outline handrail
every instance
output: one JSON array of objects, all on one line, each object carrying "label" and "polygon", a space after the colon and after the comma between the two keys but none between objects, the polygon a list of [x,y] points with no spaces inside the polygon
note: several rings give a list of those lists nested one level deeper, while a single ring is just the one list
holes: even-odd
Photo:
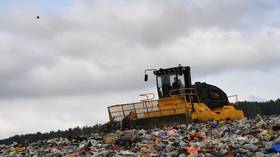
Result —
[{"label": "handrail", "polygon": [[[137,115],[137,119],[145,118],[150,117],[154,117],[155,115],[151,113],[155,113],[161,115],[165,115],[167,111],[171,113],[176,113],[177,108],[178,109],[182,109],[188,107],[185,105],[181,106],[181,105],[177,106],[173,106],[169,108],[159,108],[159,100],[153,100],[148,97],[148,95],[152,95],[151,93],[147,93],[145,94],[141,94],[141,96],[146,96],[148,100],[145,100],[135,103],[122,104],[118,105],[109,106],[108,108],[109,114],[109,118],[111,119],[116,118],[120,120],[126,116],[127,116],[132,112],[136,113]],[[184,97],[186,105],[188,103],[189,103],[193,104],[195,100],[194,100],[195,98],[199,104],[199,98],[197,94],[196,89],[192,88],[181,88],[179,89],[175,89],[170,91],[170,96],[175,97]]]},{"label": "handrail", "polygon": [[186,102],[191,102],[192,99],[190,99],[194,96],[195,96],[199,104],[200,102],[197,92],[195,88],[178,88],[180,89],[176,89],[170,90],[169,95],[172,97],[179,97],[177,96],[182,97],[189,96],[189,100],[187,101],[186,99]]},{"label": "handrail", "polygon": [[117,111],[109,111],[112,113],[123,113],[123,110],[124,112],[129,111],[136,111],[140,109],[144,109],[155,108],[154,106],[150,107],[146,106],[148,107],[139,108],[134,110],[135,109],[130,109],[124,110],[126,109]]},{"label": "handrail", "polygon": [[[127,112],[136,112],[138,114],[142,114],[147,113],[154,110],[154,109],[158,109],[158,100],[148,100],[150,101],[145,101],[134,103],[122,104],[110,106],[108,108],[109,115],[112,115],[108,117],[110,118],[110,120],[115,117],[124,117],[128,115]],[[146,111],[144,112],[143,113],[143,108]],[[141,106],[136,106],[139,105]],[[155,104],[156,102],[156,106]],[[115,112],[114,110],[115,108]],[[128,108],[130,109],[127,109]]]},{"label": "handrail", "polygon": [[238,101],[238,95],[232,95],[228,96],[228,98],[235,97],[235,101],[237,101],[235,103],[239,102]]},{"label": "handrail", "polygon": [[[146,99],[144,100],[140,100],[143,101],[150,101],[154,99],[155,98],[155,94],[153,93],[142,93],[144,94],[139,94],[139,96],[146,97]],[[149,95],[153,95],[152,96],[150,99]]]},{"label": "handrail", "polygon": [[[164,109],[158,110],[161,111],[173,111],[177,109],[181,109],[186,107],[175,107],[175,109],[173,105],[172,108]],[[115,115],[117,116],[113,116],[116,117],[123,117],[126,115]],[[124,112],[122,111],[117,111],[117,112],[113,112],[115,113],[119,112],[120,113]],[[128,111],[134,111],[132,110],[125,110]],[[147,107],[150,108],[154,108],[152,107]],[[146,108],[142,108],[140,109],[144,109]],[[141,113],[141,114],[145,114],[143,113],[145,112]],[[150,117],[149,114],[148,117]]]}]

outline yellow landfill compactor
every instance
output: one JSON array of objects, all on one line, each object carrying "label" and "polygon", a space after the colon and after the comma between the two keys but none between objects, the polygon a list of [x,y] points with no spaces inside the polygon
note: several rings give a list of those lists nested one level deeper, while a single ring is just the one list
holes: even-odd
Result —
[{"label": "yellow landfill compactor", "polygon": [[145,81],[149,80],[148,79],[147,71],[152,71],[156,77],[158,96],[159,99],[155,100],[155,97],[153,93],[141,94],[140,96],[147,97],[139,102],[109,106],[108,110],[110,121],[119,121],[123,127],[132,128],[148,128],[176,124],[188,123],[192,121],[209,121],[213,120],[217,121],[222,120],[237,120],[241,119],[245,116],[242,111],[235,109],[235,107],[229,103],[228,98],[224,91],[217,87],[206,83],[197,82],[193,84],[191,82],[190,66],[183,66],[179,65],[178,67],[163,69],[151,69],[145,70]]}]

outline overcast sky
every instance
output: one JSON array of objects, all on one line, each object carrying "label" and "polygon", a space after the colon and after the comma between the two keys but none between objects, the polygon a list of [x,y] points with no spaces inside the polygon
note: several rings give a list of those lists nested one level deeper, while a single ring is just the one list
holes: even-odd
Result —
[{"label": "overcast sky", "polygon": [[143,81],[145,68],[163,68],[176,66],[179,64],[192,66],[192,82],[201,81],[216,85],[224,90],[228,95],[237,94],[241,100],[252,100],[262,101],[279,98],[280,58],[280,0],[228,0],[224,1],[216,0],[124,0],[61,0],[57,1],[41,0],[0,0],[0,139],[16,134],[31,133],[39,131],[43,132],[77,126],[92,125],[108,121],[107,106],[113,104],[137,101],[139,93],[155,91],[155,85],[151,76],[148,84]]}]

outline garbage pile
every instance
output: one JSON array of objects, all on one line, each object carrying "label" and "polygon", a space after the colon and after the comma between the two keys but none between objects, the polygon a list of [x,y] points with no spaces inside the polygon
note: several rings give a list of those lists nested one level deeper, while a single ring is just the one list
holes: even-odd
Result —
[{"label": "garbage pile", "polygon": [[280,148],[280,116],[274,116],[264,117],[259,116],[251,120],[243,119],[239,121],[210,122],[186,124],[182,125],[172,126],[147,130],[118,130],[112,133],[93,134],[89,136],[70,138],[59,138],[43,141],[39,141],[23,146],[16,143],[9,145],[0,145],[0,156],[6,156],[19,157],[23,156],[42,157],[57,157],[61,156],[72,157],[80,156],[99,157],[186,157],[211,157],[222,156],[231,157],[235,156],[239,157],[250,156],[262,157],[279,156]]}]

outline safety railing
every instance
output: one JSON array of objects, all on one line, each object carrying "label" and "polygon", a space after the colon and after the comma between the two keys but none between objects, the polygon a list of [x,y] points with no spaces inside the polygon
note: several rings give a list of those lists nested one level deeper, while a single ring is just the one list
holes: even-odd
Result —
[{"label": "safety railing", "polygon": [[121,121],[124,117],[129,116],[129,115],[131,112],[136,113],[138,119],[146,118],[148,116],[149,118],[149,113],[151,112],[158,111],[158,100],[152,100],[150,101],[143,101],[141,102],[124,104],[111,106],[108,107],[108,111],[110,120],[112,120]]},{"label": "safety railing", "polygon": [[128,116],[132,113],[136,114],[136,118],[139,119],[147,118],[152,117],[157,117],[175,114],[184,113],[186,112],[186,104],[188,103],[192,103],[196,102],[199,103],[199,99],[196,90],[193,88],[183,88],[179,89],[175,89],[170,91],[170,96],[173,97],[184,97],[185,101],[180,106],[180,104],[161,107],[159,105],[159,100],[153,100],[154,97],[151,98],[147,96],[150,95],[154,95],[150,93],[145,94],[141,94],[140,96],[144,96],[147,98],[145,100],[141,100],[141,102],[124,104],[109,106],[108,109],[109,116],[110,120],[112,120],[121,121],[124,117]]},{"label": "safety railing", "polygon": [[200,103],[200,102],[197,92],[195,88],[180,88],[178,89],[170,90],[170,93],[169,93],[171,97],[185,97],[185,101],[188,102],[193,103],[191,102],[195,102]]},{"label": "safety railing", "polygon": [[231,95],[227,97],[229,98],[227,99],[234,99],[234,100],[230,102],[233,104],[240,102],[238,100],[238,95]]},{"label": "safety railing", "polygon": [[136,113],[136,119],[141,119],[155,117],[159,117],[164,116],[178,114],[187,112],[186,111],[186,107],[187,107],[186,103],[182,102],[182,104],[181,104],[166,106],[164,108],[160,108],[158,105],[158,100],[153,100],[155,101],[146,102],[142,102],[127,104],[116,105],[108,107],[108,109],[110,120],[120,121],[125,117],[130,115],[131,112]]}]

